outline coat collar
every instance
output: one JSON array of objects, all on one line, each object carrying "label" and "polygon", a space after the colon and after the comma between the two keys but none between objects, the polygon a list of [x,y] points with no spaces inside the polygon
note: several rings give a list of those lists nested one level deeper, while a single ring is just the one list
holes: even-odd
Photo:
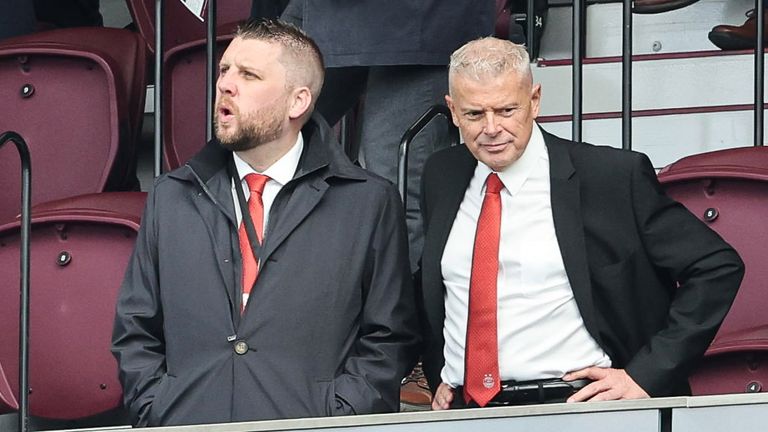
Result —
[{"label": "coat collar", "polygon": [[[320,116],[313,116],[302,130],[305,143],[294,178],[284,186],[274,204],[271,212],[281,210],[282,217],[270,218],[270,232],[262,250],[262,272],[267,270],[269,257],[312,210],[318,204],[329,185],[328,178],[339,178],[362,182],[366,178],[363,171],[350,162],[333,136],[330,128]],[[198,210],[211,231],[214,252],[221,256],[220,263],[232,254],[231,245],[237,243],[237,230],[227,229],[223,233],[214,222],[222,213],[232,226],[237,226],[230,179],[227,168],[232,152],[223,148],[216,140],[212,140],[183,167],[169,173],[167,177],[198,185],[190,193]],[[230,268],[219,267],[232,310],[235,329],[240,329],[239,270],[232,274]],[[258,282],[255,289],[259,288]]]},{"label": "coat collar", "polygon": [[[314,114],[301,130],[305,140],[305,145],[294,180],[323,169],[323,179],[334,177],[356,180],[361,180],[365,179],[359,171],[345,155],[336,140],[331,129],[320,115]],[[169,173],[169,177],[181,180],[192,181],[197,179],[207,185],[218,173],[226,169],[227,164],[232,152],[225,149],[215,139],[208,142],[205,147],[188,161],[185,166]]]}]

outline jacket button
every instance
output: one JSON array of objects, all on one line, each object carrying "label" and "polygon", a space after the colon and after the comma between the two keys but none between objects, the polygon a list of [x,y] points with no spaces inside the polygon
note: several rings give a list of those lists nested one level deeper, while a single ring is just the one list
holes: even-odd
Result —
[{"label": "jacket button", "polygon": [[238,355],[242,355],[246,354],[249,348],[246,342],[241,340],[238,341],[234,343],[234,350]]}]

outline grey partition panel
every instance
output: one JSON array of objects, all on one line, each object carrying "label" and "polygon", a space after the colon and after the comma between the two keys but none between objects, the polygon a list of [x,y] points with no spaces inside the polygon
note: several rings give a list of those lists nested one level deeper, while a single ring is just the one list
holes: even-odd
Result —
[{"label": "grey partition panel", "polygon": [[695,408],[675,409],[672,416],[672,432],[708,432],[737,431],[741,432],[758,431],[764,431],[768,429],[768,404],[758,404],[754,405],[739,405]]},{"label": "grey partition panel", "polygon": [[[609,431],[660,432],[662,428],[662,410],[687,407],[687,397],[624,401],[541,405],[477,409],[454,410],[437,412],[416,412],[322,418],[310,418],[210,425],[196,425],[162,428],[146,428],[144,432],[247,432],[280,431],[358,432],[430,432],[459,431],[482,432],[498,431],[509,432],[549,432],[572,431],[596,432]],[[115,428],[101,428],[100,432],[123,432]]]},{"label": "grey partition panel", "polygon": [[710,432],[733,431],[744,432],[768,430],[768,393],[758,393],[756,394],[744,394],[696,397],[688,398],[687,408],[673,408],[672,413],[672,432]]},{"label": "grey partition panel", "polygon": [[659,410],[641,410],[637,411],[607,412],[520,417],[484,418],[461,420],[452,420],[421,423],[411,423],[370,426],[364,426],[337,428],[303,429],[305,431],[340,432],[455,432],[474,431],[491,432],[495,431],[512,432],[560,432],[564,431],[605,432],[623,431],[646,432],[659,432],[660,428]]}]

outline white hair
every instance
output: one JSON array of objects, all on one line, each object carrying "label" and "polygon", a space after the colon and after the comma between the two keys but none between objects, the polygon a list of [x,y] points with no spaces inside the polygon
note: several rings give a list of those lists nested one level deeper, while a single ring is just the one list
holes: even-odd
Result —
[{"label": "white hair", "polygon": [[459,75],[470,78],[476,81],[489,77],[496,77],[506,72],[512,71],[532,79],[529,56],[524,46],[516,44],[510,41],[489,37],[485,37],[467,43],[458,49],[451,55],[449,67],[449,88],[455,76]]}]

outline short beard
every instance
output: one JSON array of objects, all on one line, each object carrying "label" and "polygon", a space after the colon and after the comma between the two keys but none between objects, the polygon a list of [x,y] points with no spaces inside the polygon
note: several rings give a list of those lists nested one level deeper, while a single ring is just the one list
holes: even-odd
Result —
[{"label": "short beard", "polygon": [[229,151],[238,152],[249,150],[266,143],[277,140],[283,133],[282,114],[284,111],[273,105],[269,107],[265,107],[255,112],[239,118],[239,128],[230,136],[225,136],[219,125],[218,118],[215,119],[215,130],[216,136],[221,146]]}]

